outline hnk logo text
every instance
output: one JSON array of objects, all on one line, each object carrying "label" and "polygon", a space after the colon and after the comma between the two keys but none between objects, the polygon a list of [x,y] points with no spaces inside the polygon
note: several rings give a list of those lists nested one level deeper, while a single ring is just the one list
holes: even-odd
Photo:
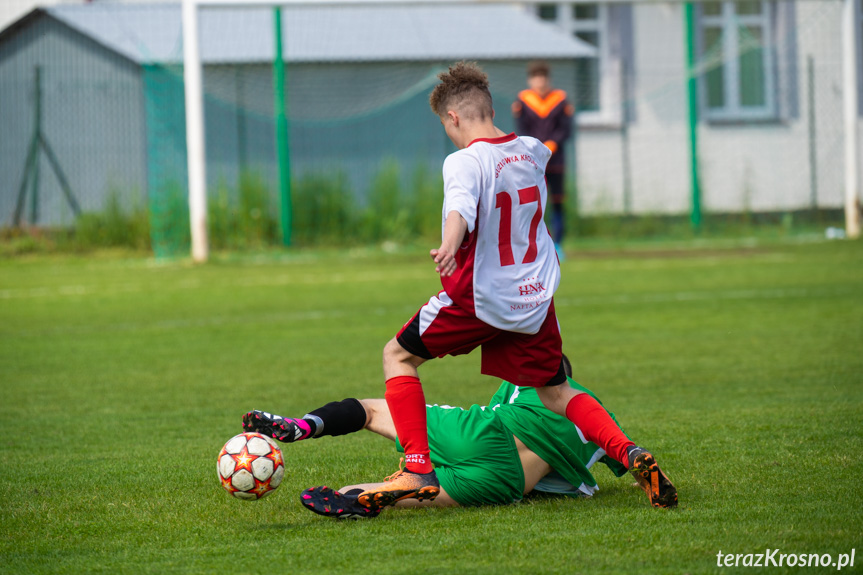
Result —
[{"label": "hnk logo text", "polygon": [[540,281],[535,284],[530,284],[519,286],[519,295],[524,296],[536,294],[546,290]]}]

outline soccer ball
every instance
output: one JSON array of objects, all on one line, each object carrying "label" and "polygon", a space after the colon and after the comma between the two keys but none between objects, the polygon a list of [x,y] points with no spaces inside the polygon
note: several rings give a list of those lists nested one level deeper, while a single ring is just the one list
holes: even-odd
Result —
[{"label": "soccer ball", "polygon": [[270,494],[281,484],[285,472],[283,459],[281,450],[273,440],[259,433],[248,432],[237,435],[228,440],[220,452],[217,461],[217,471],[222,487],[235,497],[245,500],[257,500]]}]

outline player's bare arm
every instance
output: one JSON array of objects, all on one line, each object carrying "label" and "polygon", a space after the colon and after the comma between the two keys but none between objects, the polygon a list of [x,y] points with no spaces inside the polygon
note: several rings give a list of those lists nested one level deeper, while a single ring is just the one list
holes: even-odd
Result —
[{"label": "player's bare arm", "polygon": [[457,264],[455,260],[455,255],[463,241],[465,235],[467,231],[467,223],[463,217],[456,211],[451,211],[448,215],[444,227],[443,240],[440,248],[430,250],[430,256],[437,265],[435,271],[443,277],[451,276],[457,270]]}]

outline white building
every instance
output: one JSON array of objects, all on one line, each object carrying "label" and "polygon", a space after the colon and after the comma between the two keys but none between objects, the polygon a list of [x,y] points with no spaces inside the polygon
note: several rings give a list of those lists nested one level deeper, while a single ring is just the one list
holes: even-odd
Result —
[{"label": "white building", "polygon": [[[698,164],[704,210],[722,212],[799,210],[813,206],[835,208],[843,205],[841,1],[833,0],[755,0],[743,2],[704,2],[695,4],[693,46],[697,60],[698,121],[697,126]],[[579,201],[583,211],[679,213],[690,209],[691,161],[687,97],[687,42],[683,3],[651,4],[540,4],[537,13],[597,47],[599,55],[579,67],[580,102],[578,158]]]}]

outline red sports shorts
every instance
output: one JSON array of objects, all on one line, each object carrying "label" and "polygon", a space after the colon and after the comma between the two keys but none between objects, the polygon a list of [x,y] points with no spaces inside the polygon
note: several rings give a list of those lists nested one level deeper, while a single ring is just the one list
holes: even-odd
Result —
[{"label": "red sports shorts", "polygon": [[490,326],[454,303],[443,290],[428,301],[398,333],[397,340],[404,349],[417,356],[426,359],[448,355],[466,354],[482,346],[481,373],[500,378],[517,385],[537,387],[562,384],[566,379],[562,364],[562,343],[553,300],[549,306],[546,318],[539,331],[533,335],[506,331]]}]

